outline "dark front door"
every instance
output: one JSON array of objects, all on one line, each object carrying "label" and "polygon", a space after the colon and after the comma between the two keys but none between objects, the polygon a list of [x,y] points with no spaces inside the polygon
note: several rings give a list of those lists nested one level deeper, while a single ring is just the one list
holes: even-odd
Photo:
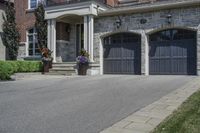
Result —
[{"label": "dark front door", "polygon": [[76,27],[76,56],[79,56],[80,54],[81,49],[84,49],[84,25],[82,24],[77,24]]},{"label": "dark front door", "polygon": [[118,33],[105,38],[104,41],[104,74],[141,74],[141,39],[140,35],[138,35],[130,33]]},{"label": "dark front door", "polygon": [[168,29],[170,30],[166,30],[150,35],[150,51],[149,55],[150,63],[149,61],[150,74],[155,75],[153,74],[174,75],[195,75],[196,73],[196,52],[197,54],[196,47],[196,32],[187,30],[175,29]]}]

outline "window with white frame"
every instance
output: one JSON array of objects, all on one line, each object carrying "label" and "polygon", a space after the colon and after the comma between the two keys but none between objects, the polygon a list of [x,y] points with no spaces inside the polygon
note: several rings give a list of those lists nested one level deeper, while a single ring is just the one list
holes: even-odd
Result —
[{"label": "window with white frame", "polygon": [[27,36],[28,40],[28,50],[29,56],[37,56],[41,55],[38,44],[37,35],[36,29],[34,28],[30,29],[29,28]]},{"label": "window with white frame", "polygon": [[33,9],[37,7],[38,3],[38,0],[28,0],[29,2],[29,9]]}]

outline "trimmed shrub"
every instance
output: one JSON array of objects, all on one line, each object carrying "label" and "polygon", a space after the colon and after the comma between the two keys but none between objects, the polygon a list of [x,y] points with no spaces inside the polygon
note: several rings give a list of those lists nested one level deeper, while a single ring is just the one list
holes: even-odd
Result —
[{"label": "trimmed shrub", "polygon": [[11,75],[15,73],[26,72],[41,72],[42,70],[42,62],[36,61],[0,61],[0,80],[9,80]]}]

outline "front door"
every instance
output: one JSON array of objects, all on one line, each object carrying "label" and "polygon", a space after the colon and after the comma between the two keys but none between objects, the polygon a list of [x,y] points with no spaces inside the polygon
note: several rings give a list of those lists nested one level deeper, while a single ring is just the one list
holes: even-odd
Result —
[{"label": "front door", "polygon": [[80,50],[84,48],[84,25],[82,24],[77,24],[76,27],[76,56],[79,56]]}]

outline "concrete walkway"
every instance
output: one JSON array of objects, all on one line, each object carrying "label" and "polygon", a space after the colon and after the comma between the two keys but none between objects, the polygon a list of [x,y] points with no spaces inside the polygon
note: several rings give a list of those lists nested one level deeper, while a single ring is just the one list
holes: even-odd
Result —
[{"label": "concrete walkway", "polygon": [[161,99],[143,108],[124,119],[99,133],[148,133],[150,132],[163,121],[166,117],[170,115],[188,98],[195,92],[199,90],[200,86],[200,78],[196,78],[182,87],[161,98]]}]

